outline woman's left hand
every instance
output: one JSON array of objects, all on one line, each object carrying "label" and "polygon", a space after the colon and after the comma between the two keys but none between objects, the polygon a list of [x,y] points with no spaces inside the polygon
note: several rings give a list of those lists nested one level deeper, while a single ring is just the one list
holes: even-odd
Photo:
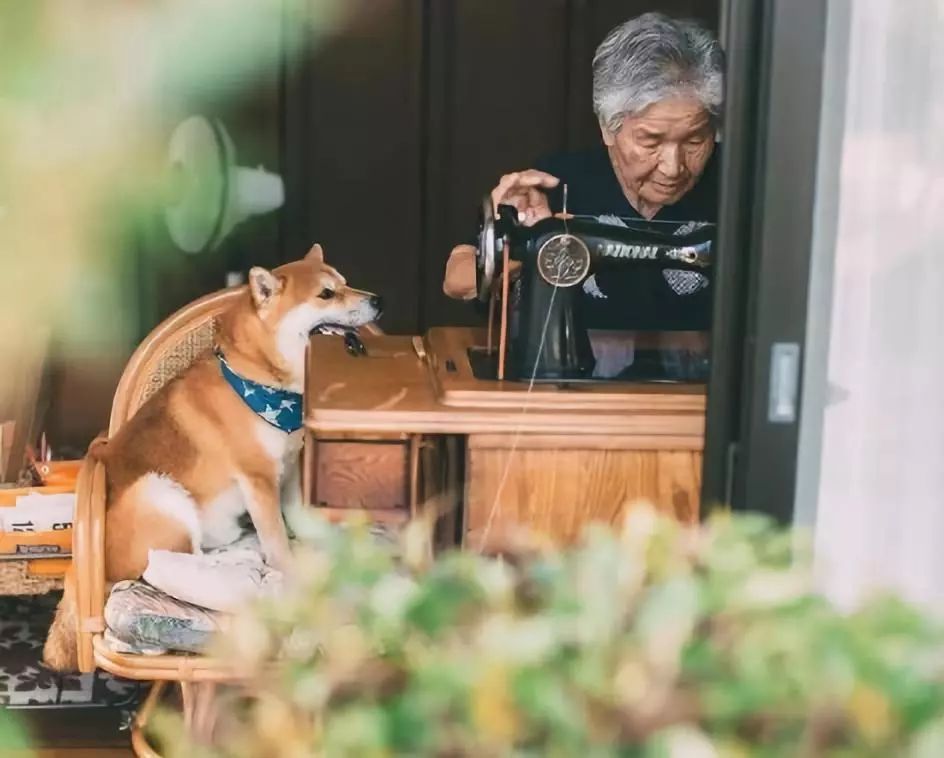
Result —
[{"label": "woman's left hand", "polygon": [[517,209],[520,222],[526,226],[530,226],[552,215],[545,190],[555,188],[560,182],[559,178],[535,169],[529,169],[524,171],[514,172],[503,176],[491,194],[493,204],[496,210],[500,204],[511,205]]}]

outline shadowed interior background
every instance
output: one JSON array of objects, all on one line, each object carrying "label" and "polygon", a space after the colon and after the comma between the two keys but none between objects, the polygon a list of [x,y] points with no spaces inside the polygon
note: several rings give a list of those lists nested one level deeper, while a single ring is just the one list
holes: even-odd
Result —
[{"label": "shadowed interior background", "polygon": [[[271,266],[301,256],[315,240],[324,244],[328,257],[355,286],[384,294],[388,309],[381,326],[389,332],[419,333],[430,325],[471,321],[471,309],[450,301],[440,292],[444,263],[450,247],[474,233],[478,201],[503,172],[527,167],[535,158],[552,151],[594,145],[600,138],[591,107],[591,60],[595,47],[613,26],[650,9],[698,19],[717,29],[718,0],[345,0],[342,22],[310,53],[256,73],[222,96],[210,94],[200,102],[199,113],[221,119],[233,137],[240,165],[262,165],[283,175],[287,200],[278,212],[248,220],[214,252],[190,256],[175,249],[157,217],[120,230],[125,256],[118,273],[127,292],[114,318],[126,325],[124,344],[91,361],[54,361],[48,426],[53,442],[80,450],[105,426],[117,377],[136,343],[163,318],[190,300],[224,286],[226,271],[243,271],[254,264]],[[273,45],[287,46],[301,34],[297,17],[285,15],[276,1],[255,31]],[[159,111],[169,134],[175,124],[195,111],[193,102],[180,102],[169,92]]]}]

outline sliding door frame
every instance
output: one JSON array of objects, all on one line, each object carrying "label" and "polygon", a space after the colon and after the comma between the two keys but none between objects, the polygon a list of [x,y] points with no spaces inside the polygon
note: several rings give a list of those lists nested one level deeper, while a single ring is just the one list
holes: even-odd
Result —
[{"label": "sliding door frame", "polygon": [[728,53],[727,96],[724,124],[717,270],[714,279],[712,370],[709,381],[703,485],[705,513],[719,506],[765,512],[785,524],[793,520],[803,363],[817,171],[827,0],[727,0],[724,35]]}]

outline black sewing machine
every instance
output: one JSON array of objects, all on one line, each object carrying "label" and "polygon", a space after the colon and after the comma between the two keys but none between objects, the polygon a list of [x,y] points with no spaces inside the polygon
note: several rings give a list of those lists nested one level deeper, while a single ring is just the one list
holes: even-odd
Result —
[{"label": "black sewing machine", "polygon": [[[489,343],[493,346],[493,316],[496,305],[500,310],[498,349],[479,350],[469,356],[475,374],[481,378],[564,383],[600,380],[590,334],[594,330],[707,330],[707,299],[702,296],[700,312],[679,320],[674,304],[668,310],[673,316],[653,317],[652,292],[668,293],[664,273],[694,279],[706,287],[715,225],[699,223],[667,225],[663,232],[658,225],[625,218],[622,225],[603,223],[592,217],[574,217],[565,212],[527,227],[519,224],[515,207],[499,205],[497,218],[489,197],[482,204],[477,261],[478,299],[489,304]],[[640,296],[621,296],[602,303],[586,293],[589,278],[623,277]],[[521,267],[517,277],[501,277],[504,266],[518,260]],[[686,308],[684,297],[678,297],[682,311]],[[648,379],[660,379],[655,373]]]}]

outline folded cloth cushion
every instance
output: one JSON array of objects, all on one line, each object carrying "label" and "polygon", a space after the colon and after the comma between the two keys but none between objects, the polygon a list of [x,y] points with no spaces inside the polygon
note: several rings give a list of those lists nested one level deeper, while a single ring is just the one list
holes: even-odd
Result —
[{"label": "folded cloth cushion", "polygon": [[[230,613],[252,600],[279,592],[283,585],[283,575],[265,564],[257,536],[251,534],[229,545],[196,555],[159,550],[149,551],[149,563],[141,581],[123,581],[114,586],[105,607],[106,643],[116,652],[157,655],[172,651],[200,653],[204,651],[213,634],[225,627]],[[398,542],[397,530],[376,523],[368,529],[373,538],[396,553]]]},{"label": "folded cloth cushion", "polygon": [[212,610],[230,613],[254,599],[274,595],[281,589],[283,578],[280,572],[268,566],[264,561],[258,538],[253,534],[224,547],[198,554],[183,553],[160,550],[149,550],[149,563],[142,577],[146,582],[176,599]]},{"label": "folded cloth cushion", "polygon": [[146,583],[139,581],[123,581],[115,584],[105,605],[104,614],[106,628],[105,639],[114,651],[155,655],[165,653],[171,650],[197,653],[204,650],[211,637],[224,626],[224,618],[210,611],[172,598]]}]

